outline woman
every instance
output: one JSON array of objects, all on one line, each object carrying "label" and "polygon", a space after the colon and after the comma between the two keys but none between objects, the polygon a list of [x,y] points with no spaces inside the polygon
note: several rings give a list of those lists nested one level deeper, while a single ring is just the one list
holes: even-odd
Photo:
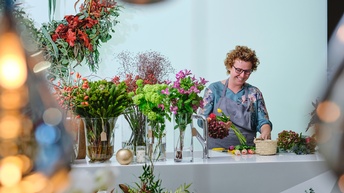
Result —
[{"label": "woman", "polygon": [[[199,113],[207,117],[212,113],[219,114],[216,109],[220,108],[225,114],[230,116],[231,122],[226,124],[228,129],[232,123],[239,129],[246,138],[247,142],[247,145],[253,146],[254,145],[253,141],[257,132],[261,133],[260,138],[266,139],[270,139],[271,137],[272,124],[269,119],[268,114],[262,94],[258,88],[246,83],[252,72],[256,70],[259,63],[259,61],[255,53],[255,51],[245,46],[236,46],[236,48],[227,54],[227,56],[224,62],[229,78],[225,80],[215,82],[211,84],[206,88],[204,96],[204,107]],[[220,147],[227,148],[230,146],[240,145],[240,143],[234,132],[230,128],[228,136],[222,139],[215,139],[208,136],[208,148],[213,148]]]}]

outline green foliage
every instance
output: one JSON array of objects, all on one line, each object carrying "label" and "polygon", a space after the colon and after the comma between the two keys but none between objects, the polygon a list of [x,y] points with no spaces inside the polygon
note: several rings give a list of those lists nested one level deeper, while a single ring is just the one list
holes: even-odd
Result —
[{"label": "green foliage", "polygon": [[197,112],[198,107],[203,107],[203,98],[198,94],[205,88],[205,84],[208,82],[205,79],[201,78],[198,80],[193,76],[190,70],[181,70],[176,75],[176,79],[168,89],[164,93],[169,100],[171,105],[170,109],[171,113],[175,115],[175,122],[176,124],[174,129],[180,128],[178,129],[185,130],[187,124],[190,124],[192,120],[191,119],[192,114]]},{"label": "green foliage", "polygon": [[159,138],[161,137],[165,130],[165,121],[170,119],[169,115],[165,109],[165,107],[170,107],[167,98],[160,92],[168,87],[166,84],[156,84],[152,85],[148,84],[144,85],[142,80],[138,80],[137,83],[138,87],[136,90],[136,94],[133,98],[133,102],[147,118],[150,125],[153,129],[153,135]]},{"label": "green foliage", "polygon": [[86,82],[88,86],[83,85],[82,87],[79,87],[72,92],[73,98],[72,102],[75,109],[76,114],[82,117],[90,118],[103,117],[117,117],[122,114],[125,109],[130,105],[130,97],[126,91],[126,87],[125,82],[117,85],[112,82],[109,82],[105,80],[99,80],[97,81]]},{"label": "green foliage", "polygon": [[[173,191],[171,190],[164,190],[166,189],[161,187],[162,183],[162,180],[158,178],[157,180],[154,174],[154,166],[145,164],[143,167],[143,173],[139,177],[140,181],[139,183],[135,182],[135,186],[125,185],[120,185],[121,188],[124,193],[173,193]],[[175,193],[187,193],[191,192],[188,190],[192,184],[188,184],[184,183],[184,184],[178,187],[174,192]]]},{"label": "green foliage", "polygon": [[[96,72],[98,68],[100,54],[98,48],[104,43],[108,41],[112,38],[111,34],[115,32],[114,27],[119,21],[117,20],[121,7],[113,0],[104,1],[96,0],[84,0],[84,1],[77,14],[65,16],[63,20],[52,20],[49,22],[42,25],[37,38],[40,43],[40,47],[44,52],[45,59],[51,62],[50,73],[49,79],[58,77],[63,79],[69,76],[71,69],[78,65],[82,65],[82,61],[87,65],[92,72]],[[51,16],[54,7],[52,2],[49,7],[51,11],[50,16]]]}]

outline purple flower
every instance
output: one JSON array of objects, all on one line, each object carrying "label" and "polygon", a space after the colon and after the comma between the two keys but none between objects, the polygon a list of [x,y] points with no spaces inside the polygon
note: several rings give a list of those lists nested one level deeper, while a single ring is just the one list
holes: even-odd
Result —
[{"label": "purple flower", "polygon": [[176,114],[177,113],[178,107],[176,106],[172,106],[171,105],[170,110],[173,114]]},{"label": "purple flower", "polygon": [[169,89],[167,87],[166,89],[161,91],[162,95],[163,94],[169,95],[170,93],[169,94]]},{"label": "purple flower", "polygon": [[202,77],[200,78],[201,84],[205,84],[204,85],[209,81],[207,81],[203,78]]}]

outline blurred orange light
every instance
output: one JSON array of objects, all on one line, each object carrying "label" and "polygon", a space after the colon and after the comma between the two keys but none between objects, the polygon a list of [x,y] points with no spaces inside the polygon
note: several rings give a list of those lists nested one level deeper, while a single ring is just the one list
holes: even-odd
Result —
[{"label": "blurred orange light", "polygon": [[6,163],[1,165],[0,176],[0,181],[3,186],[7,187],[11,187],[19,183],[21,179],[21,169],[16,164],[12,163]]},{"label": "blurred orange light", "polygon": [[7,139],[12,139],[18,137],[19,134],[21,129],[21,121],[19,116],[10,115],[6,115],[0,119],[0,138]]},{"label": "blurred orange light", "polygon": [[27,70],[25,56],[19,37],[14,33],[5,33],[0,36],[0,86],[1,86],[7,89],[16,89],[22,86],[25,82],[27,78]]},{"label": "blurred orange light", "polygon": [[326,101],[319,103],[318,108],[317,106],[316,112],[320,120],[324,121],[325,122],[333,122],[337,120],[339,118],[340,114],[340,110],[339,106],[335,103],[331,101]]}]

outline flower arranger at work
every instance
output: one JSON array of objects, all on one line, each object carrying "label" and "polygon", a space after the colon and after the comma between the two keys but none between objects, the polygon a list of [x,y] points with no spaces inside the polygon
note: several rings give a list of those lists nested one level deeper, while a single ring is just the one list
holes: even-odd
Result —
[{"label": "flower arranger at work", "polygon": [[166,151],[166,144],[163,140],[166,134],[166,129],[165,131],[166,123],[165,123],[166,119],[170,121],[170,117],[165,108],[165,107],[169,105],[168,101],[165,95],[162,94],[162,90],[164,90],[167,88],[167,84],[156,84],[152,85],[148,84],[144,85],[142,80],[138,80],[137,83],[138,87],[136,90],[136,94],[133,98],[134,104],[138,106],[140,110],[147,118],[147,129],[146,129],[148,140],[146,141],[147,145],[148,158],[150,162],[155,161],[164,160],[166,159],[165,155]]},{"label": "flower arranger at work", "polygon": [[[71,62],[75,61],[77,65],[81,65],[81,62],[85,61],[91,71],[94,72],[98,69],[99,56],[100,54],[98,50],[102,43],[109,41],[112,37],[111,33],[115,32],[113,27],[118,23],[117,19],[119,15],[120,8],[114,0],[85,0],[81,5],[78,13],[74,15],[66,15],[63,20],[52,20],[51,22],[43,24],[39,38],[39,42],[44,53],[45,59],[51,62],[50,72],[52,77],[64,78],[68,76],[71,68]],[[76,5],[81,0],[77,0],[75,4]]]},{"label": "flower arranger at work", "polygon": [[[167,89],[162,92],[166,95],[170,102],[170,111],[173,115],[174,119],[175,140],[174,148],[175,152],[175,156],[174,160],[178,162],[183,161],[183,154],[185,143],[184,144],[185,136],[185,131],[187,127],[192,121],[192,114],[196,113],[198,108],[203,106],[203,97],[199,96],[200,92],[204,89],[207,82],[204,78],[197,79],[190,71],[185,69],[180,71],[176,74],[176,80]],[[191,149],[187,150],[191,152]],[[192,137],[190,136],[190,141]],[[191,130],[190,131],[190,135],[191,135]]]},{"label": "flower arranger at work", "polygon": [[[208,134],[210,137],[222,139],[230,134],[228,133],[229,129],[226,126],[227,123],[230,122],[230,117],[225,115],[222,111],[221,109],[217,109],[217,112],[221,114],[220,116],[217,116],[213,113],[210,114],[207,120],[208,122]],[[237,127],[232,123],[231,124],[230,129],[232,129],[238,138],[241,145],[246,145],[246,139]]]},{"label": "flower arranger at work", "polygon": [[88,81],[86,78],[82,78],[78,73],[75,85],[67,86],[64,87],[63,91],[56,89],[60,96],[61,105],[65,106],[65,108],[71,109],[77,115],[81,117],[84,122],[86,137],[87,156],[89,157],[90,161],[107,161],[113,156],[114,150],[114,129],[117,118],[131,103],[130,97],[126,91],[126,86],[124,82],[116,85],[112,82],[105,80]]}]

